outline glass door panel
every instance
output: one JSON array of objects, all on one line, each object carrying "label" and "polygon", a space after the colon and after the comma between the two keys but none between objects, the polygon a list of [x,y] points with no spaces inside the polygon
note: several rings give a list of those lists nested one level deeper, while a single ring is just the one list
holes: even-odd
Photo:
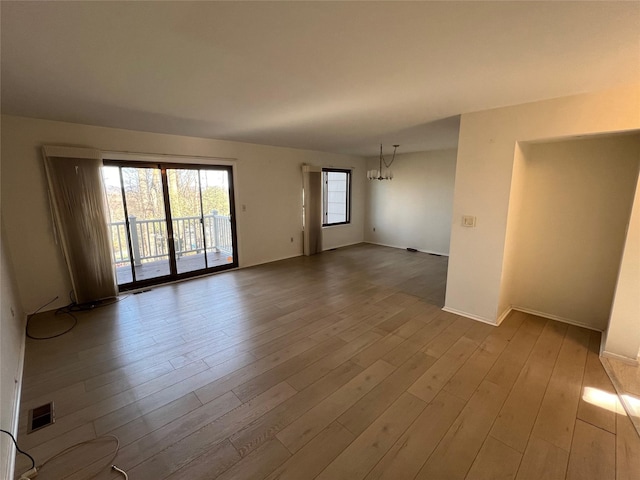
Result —
[{"label": "glass door panel", "polygon": [[132,253],[131,257],[135,276],[134,281],[138,281],[171,275],[167,226],[161,170],[157,168],[121,167],[121,173],[129,231],[130,247]]},{"label": "glass door panel", "polygon": [[203,211],[203,220],[205,235],[207,265],[210,267],[232,264],[234,260],[234,239],[232,230],[230,192],[230,169],[200,169],[200,180]]},{"label": "glass door panel", "polygon": [[202,202],[200,187],[199,171],[195,169],[167,168],[167,177],[170,209],[172,220],[176,267],[178,274],[206,269],[207,265],[205,255],[206,245],[203,227]]},{"label": "glass door panel", "polygon": [[130,283],[133,281],[133,274],[131,262],[130,249],[126,219],[122,194],[122,187],[120,175],[120,168],[116,166],[104,166],[102,170],[108,217],[108,226],[110,233],[112,252],[112,257],[118,285]]}]

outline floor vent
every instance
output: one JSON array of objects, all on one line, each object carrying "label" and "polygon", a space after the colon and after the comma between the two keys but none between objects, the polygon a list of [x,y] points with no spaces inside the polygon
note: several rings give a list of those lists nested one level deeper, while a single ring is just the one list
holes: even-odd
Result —
[{"label": "floor vent", "polygon": [[54,415],[53,402],[29,410],[28,421],[28,433],[31,433],[54,423],[55,421]]}]

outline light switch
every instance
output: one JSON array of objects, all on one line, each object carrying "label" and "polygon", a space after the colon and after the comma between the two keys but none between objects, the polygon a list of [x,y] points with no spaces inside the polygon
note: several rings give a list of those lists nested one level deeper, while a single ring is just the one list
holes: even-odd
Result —
[{"label": "light switch", "polygon": [[475,227],[476,222],[476,218],[475,216],[467,215],[463,215],[462,218],[462,226],[467,227]]}]

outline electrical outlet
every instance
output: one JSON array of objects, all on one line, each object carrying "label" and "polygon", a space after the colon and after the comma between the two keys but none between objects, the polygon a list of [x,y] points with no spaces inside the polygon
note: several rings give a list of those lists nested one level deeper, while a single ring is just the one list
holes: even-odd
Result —
[{"label": "electrical outlet", "polygon": [[476,218],[475,216],[467,215],[463,215],[462,218],[462,226],[465,227],[475,227],[476,225]]}]

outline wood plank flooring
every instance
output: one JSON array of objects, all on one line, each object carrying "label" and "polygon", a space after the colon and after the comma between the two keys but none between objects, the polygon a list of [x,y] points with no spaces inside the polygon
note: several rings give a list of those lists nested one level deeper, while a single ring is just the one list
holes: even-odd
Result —
[{"label": "wood plank flooring", "polygon": [[[44,466],[38,479],[120,479],[109,468],[112,462],[127,471],[131,480],[228,479],[274,480],[473,479],[640,479],[640,439],[619,405],[597,356],[600,334],[515,311],[497,328],[442,311],[447,258],[370,245],[358,245],[307,257],[301,257],[157,288],[137,295],[126,295],[113,305],[77,314],[79,323],[70,333],[48,341],[27,341],[19,436],[20,446],[35,456],[38,464],[69,446],[107,434],[118,436],[121,446],[114,462],[110,461],[115,443],[108,438],[81,446]],[[55,401],[56,424],[26,435],[27,410],[47,401]],[[45,313],[31,319],[31,333],[44,336],[61,330],[70,319]],[[21,473],[30,465],[18,455],[16,472]]]},{"label": "wood plank flooring", "polygon": [[640,436],[640,365],[632,365],[614,358],[602,358],[601,360],[605,370],[612,382],[619,396],[627,414]]}]

